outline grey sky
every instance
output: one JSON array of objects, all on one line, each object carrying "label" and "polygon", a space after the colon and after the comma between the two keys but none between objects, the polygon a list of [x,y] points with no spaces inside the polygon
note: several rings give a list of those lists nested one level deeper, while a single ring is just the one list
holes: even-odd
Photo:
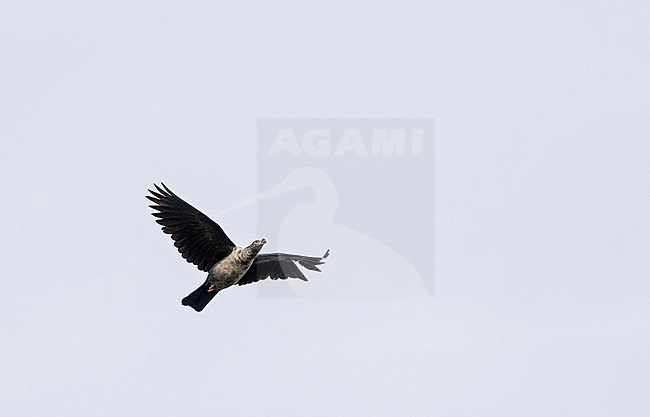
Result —
[{"label": "grey sky", "polygon": [[[9,2],[0,5],[0,273],[0,414],[16,416],[176,416],[180,415],[279,416],[523,416],[641,416],[650,413],[648,349],[650,345],[649,168],[650,6],[640,2],[589,2],[373,3],[323,2],[312,6],[281,2]],[[362,299],[260,298],[254,285],[224,291],[199,315],[179,301],[202,281],[205,275],[183,261],[149,214],[146,188],[161,180],[210,216],[256,191],[256,119],[277,117],[422,117],[436,119],[435,298],[423,299]],[[233,241],[245,245],[258,237],[253,209],[234,212],[218,219]],[[327,279],[327,265],[322,274],[310,274],[311,280]]]}]

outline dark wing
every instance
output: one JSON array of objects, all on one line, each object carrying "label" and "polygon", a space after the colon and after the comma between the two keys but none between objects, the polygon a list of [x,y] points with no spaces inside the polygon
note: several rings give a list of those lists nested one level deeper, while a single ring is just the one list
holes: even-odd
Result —
[{"label": "dark wing", "polygon": [[320,271],[317,265],[324,264],[323,260],[329,255],[329,248],[326,253],[321,257],[311,257],[299,255],[277,253],[261,254],[257,256],[249,269],[238,282],[238,285],[243,285],[270,278],[274,280],[292,278],[297,278],[307,282],[307,279],[299,269],[297,264],[309,270]]},{"label": "dark wing", "polygon": [[195,208],[177,196],[162,183],[162,189],[155,184],[156,191],[148,190],[153,196],[145,196],[156,204],[149,206],[158,211],[151,214],[159,219],[155,221],[160,224],[164,233],[170,234],[183,258],[195,265],[202,271],[208,272],[212,266],[229,254],[236,245],[231,241],[219,225]]}]

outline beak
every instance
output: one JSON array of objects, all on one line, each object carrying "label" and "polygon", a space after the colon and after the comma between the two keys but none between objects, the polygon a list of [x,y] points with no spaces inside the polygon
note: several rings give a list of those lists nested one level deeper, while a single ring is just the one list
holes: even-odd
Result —
[{"label": "beak", "polygon": [[261,242],[262,244],[266,244],[267,242],[264,238],[260,240],[262,241]]}]

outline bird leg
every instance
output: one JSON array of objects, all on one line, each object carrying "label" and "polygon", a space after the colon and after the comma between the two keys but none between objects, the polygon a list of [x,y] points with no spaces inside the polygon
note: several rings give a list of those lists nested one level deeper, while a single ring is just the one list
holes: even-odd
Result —
[{"label": "bird leg", "polygon": [[215,285],[213,284],[215,283],[211,283],[208,289],[207,290],[208,292],[212,292],[217,291],[217,289]]}]

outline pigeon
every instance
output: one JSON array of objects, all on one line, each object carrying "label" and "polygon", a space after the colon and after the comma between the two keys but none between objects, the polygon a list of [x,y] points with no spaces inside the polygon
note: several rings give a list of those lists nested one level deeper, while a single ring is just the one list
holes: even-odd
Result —
[{"label": "pigeon", "polygon": [[208,273],[205,282],[182,300],[182,305],[188,306],[200,313],[219,291],[234,285],[245,285],[269,278],[273,280],[292,278],[308,281],[298,265],[308,270],[321,272],[318,267],[329,254],[329,248],[322,257],[318,257],[281,253],[259,253],[267,240],[259,238],[246,247],[239,247],[231,240],[217,223],[172,192],[165,184],[161,182],[161,186],[154,184],[155,190],[148,189],[150,194],[145,197],[155,204],[149,206],[154,210],[153,215],[165,234],[171,235],[174,245],[186,261],[195,265],[201,270]]}]

